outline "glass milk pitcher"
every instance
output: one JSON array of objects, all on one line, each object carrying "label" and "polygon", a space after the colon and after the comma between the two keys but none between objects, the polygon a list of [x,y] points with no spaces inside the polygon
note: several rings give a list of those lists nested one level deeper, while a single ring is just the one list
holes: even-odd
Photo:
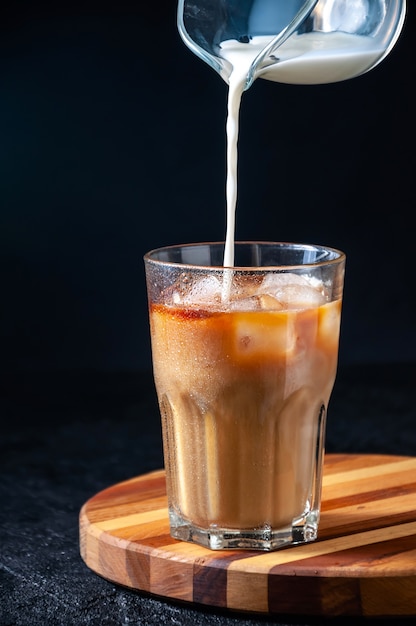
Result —
[{"label": "glass milk pitcher", "polygon": [[236,63],[243,55],[248,68],[245,89],[249,88],[255,79],[259,77],[282,83],[297,84],[318,84],[342,81],[364,74],[380,63],[389,53],[399,37],[405,20],[406,0],[207,0],[206,0],[179,0],[177,17],[179,33],[187,46],[199,57],[215,69],[227,83]]}]

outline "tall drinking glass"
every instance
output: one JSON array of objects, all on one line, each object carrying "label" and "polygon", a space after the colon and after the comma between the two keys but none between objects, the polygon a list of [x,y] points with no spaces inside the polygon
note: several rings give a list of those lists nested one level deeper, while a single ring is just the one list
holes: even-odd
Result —
[{"label": "tall drinking glass", "polygon": [[223,267],[224,243],[203,243],[165,247],[148,252],[144,257],[148,296],[154,377],[161,415],[171,535],[175,538],[198,543],[213,549],[243,548],[265,550],[315,540],[318,531],[327,408],[336,377],[345,261],[344,252],[318,245],[265,242],[236,242],[235,247],[235,267]]}]

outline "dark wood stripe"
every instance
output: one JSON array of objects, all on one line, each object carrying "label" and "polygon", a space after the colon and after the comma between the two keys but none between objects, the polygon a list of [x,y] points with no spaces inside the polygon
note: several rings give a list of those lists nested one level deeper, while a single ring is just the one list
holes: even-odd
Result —
[{"label": "dark wood stripe", "polygon": [[344,579],[323,577],[274,576],[269,578],[269,589],[268,598],[269,612],[279,614],[291,614],[296,613],[302,615],[322,615],[326,617],[347,616],[356,616],[361,614],[360,591],[360,579],[353,579],[346,582]]},{"label": "dark wood stripe", "polygon": [[339,509],[351,505],[352,503],[357,506],[378,500],[388,499],[399,496],[412,495],[416,492],[416,481],[402,485],[392,486],[394,487],[376,489],[354,494],[353,499],[349,496],[334,498],[322,501],[321,512],[323,513],[335,509]]}]

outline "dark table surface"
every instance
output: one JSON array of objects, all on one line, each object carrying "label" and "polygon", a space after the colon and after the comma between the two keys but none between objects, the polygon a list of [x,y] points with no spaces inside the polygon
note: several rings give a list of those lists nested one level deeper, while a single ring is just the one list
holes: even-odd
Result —
[{"label": "dark table surface", "polygon": [[[17,626],[98,624],[222,626],[353,624],[397,623],[396,619],[332,618],[303,616],[301,612],[302,603],[299,598],[300,615],[254,615],[215,610],[190,604],[182,604],[120,587],[98,576],[86,566],[80,557],[78,519],[80,508],[91,497],[108,486],[163,466],[159,416],[151,371],[130,373],[65,372],[57,373],[2,373],[0,399],[1,422],[0,459],[0,626]],[[353,452],[416,455],[416,410],[414,398],[416,364],[341,366],[329,408],[326,451],[331,452]]]}]

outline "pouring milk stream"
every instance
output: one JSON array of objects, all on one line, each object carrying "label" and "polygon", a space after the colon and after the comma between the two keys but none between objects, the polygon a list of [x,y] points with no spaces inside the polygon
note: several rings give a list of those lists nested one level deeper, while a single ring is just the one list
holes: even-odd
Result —
[{"label": "pouring milk stream", "polygon": [[[227,213],[224,267],[232,268],[234,264],[235,217],[237,201],[237,181],[239,114],[242,95],[257,77],[288,84],[321,84],[343,81],[363,74],[381,62],[394,46],[402,29],[405,17],[405,0],[311,0],[304,2],[297,0],[240,0],[240,6],[237,0],[178,0],[178,28],[183,40],[192,51],[218,71],[229,85],[226,129],[227,141],[227,162],[226,203]],[[242,36],[236,25],[244,12],[244,24],[249,34]],[[272,35],[274,19],[281,25]],[[213,42],[207,41],[210,27],[213,32]],[[228,287],[224,284],[223,299],[227,298]],[[237,30],[235,38],[225,36]],[[195,29],[192,36],[186,27]]]}]

